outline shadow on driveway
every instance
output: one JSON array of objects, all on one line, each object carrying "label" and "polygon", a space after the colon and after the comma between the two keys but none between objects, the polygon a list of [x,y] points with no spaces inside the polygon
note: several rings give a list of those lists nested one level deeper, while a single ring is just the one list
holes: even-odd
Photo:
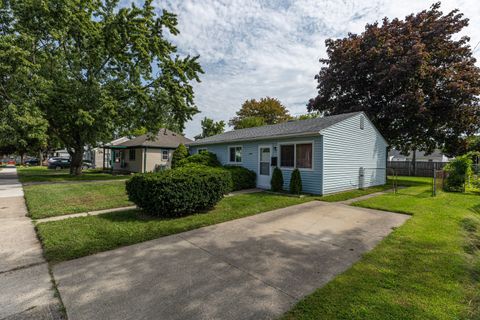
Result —
[{"label": "shadow on driveway", "polygon": [[395,227],[407,220],[408,216],[336,204],[310,202],[303,204],[195,230],[62,263],[54,267],[54,274],[70,320],[83,319],[265,319],[277,317],[286,311],[299,299],[325,284],[335,276],[348,268],[361,257],[362,253],[372,248]]}]

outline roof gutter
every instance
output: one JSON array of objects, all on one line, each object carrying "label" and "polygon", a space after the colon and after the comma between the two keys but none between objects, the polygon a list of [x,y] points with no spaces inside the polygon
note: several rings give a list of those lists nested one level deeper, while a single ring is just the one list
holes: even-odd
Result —
[{"label": "roof gutter", "polygon": [[233,139],[217,141],[210,142],[206,141],[207,142],[196,141],[191,143],[185,144],[188,146],[200,146],[204,145],[221,144],[237,142],[253,141],[264,140],[269,140],[281,138],[287,138],[300,137],[309,136],[320,135],[321,133],[317,131],[313,132],[309,132],[298,134],[293,134],[279,135],[264,137],[265,136],[260,137],[246,138],[237,139]]},{"label": "roof gutter", "polygon": [[133,145],[131,146],[103,146],[103,148],[108,149],[128,149],[143,148],[148,147],[146,148],[155,149],[177,149],[173,147],[151,146],[139,145]]}]

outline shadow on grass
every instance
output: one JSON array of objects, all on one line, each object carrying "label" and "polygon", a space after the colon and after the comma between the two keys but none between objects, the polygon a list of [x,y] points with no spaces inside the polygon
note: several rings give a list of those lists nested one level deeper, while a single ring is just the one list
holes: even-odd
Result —
[{"label": "shadow on grass", "polygon": [[195,213],[183,215],[184,216],[176,216],[162,217],[151,214],[140,209],[133,209],[126,211],[114,212],[98,215],[98,218],[106,220],[113,222],[134,222],[141,221],[145,222],[156,221],[175,221],[179,219],[201,215],[210,213],[213,209],[195,212]]},{"label": "shadow on grass", "polygon": [[476,214],[480,214],[480,204],[476,205],[472,207],[469,208],[469,210]]}]

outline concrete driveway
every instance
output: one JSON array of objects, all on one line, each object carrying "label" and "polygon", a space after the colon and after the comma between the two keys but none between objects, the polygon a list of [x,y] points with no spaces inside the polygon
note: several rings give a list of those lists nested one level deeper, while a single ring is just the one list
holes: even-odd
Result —
[{"label": "concrete driveway", "polygon": [[371,249],[395,227],[404,223],[409,216],[328,203],[311,202],[191,231],[55,265],[53,270],[69,319],[268,319],[278,317],[304,296],[327,283],[336,275],[347,269],[361,257],[362,253]]}]

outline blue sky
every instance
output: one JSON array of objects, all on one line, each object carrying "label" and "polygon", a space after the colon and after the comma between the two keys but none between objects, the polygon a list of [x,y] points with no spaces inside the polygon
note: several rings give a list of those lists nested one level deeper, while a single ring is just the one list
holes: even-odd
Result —
[{"label": "blue sky", "polygon": [[[190,138],[200,132],[200,120],[205,116],[218,120],[228,121],[235,113],[246,99],[269,96],[278,98],[294,115],[306,113],[306,104],[309,98],[314,97],[316,84],[314,78],[320,67],[319,59],[326,56],[324,41],[328,38],[338,38],[346,36],[348,32],[359,33],[364,29],[365,24],[380,20],[386,16],[390,18],[401,17],[430,7],[433,2],[416,0],[389,1],[379,0],[276,0],[249,1],[189,0],[176,1],[168,0],[155,0],[154,4],[159,10],[166,9],[178,15],[180,35],[172,39],[183,54],[200,55],[200,62],[205,71],[201,78],[202,82],[195,85],[196,103],[201,113],[195,116],[186,126],[185,134]],[[470,20],[470,25],[464,33],[471,37],[471,46],[475,47],[480,40],[480,3],[476,0],[442,1],[443,13],[458,7]],[[480,60],[480,44],[475,51],[476,58]]]}]

